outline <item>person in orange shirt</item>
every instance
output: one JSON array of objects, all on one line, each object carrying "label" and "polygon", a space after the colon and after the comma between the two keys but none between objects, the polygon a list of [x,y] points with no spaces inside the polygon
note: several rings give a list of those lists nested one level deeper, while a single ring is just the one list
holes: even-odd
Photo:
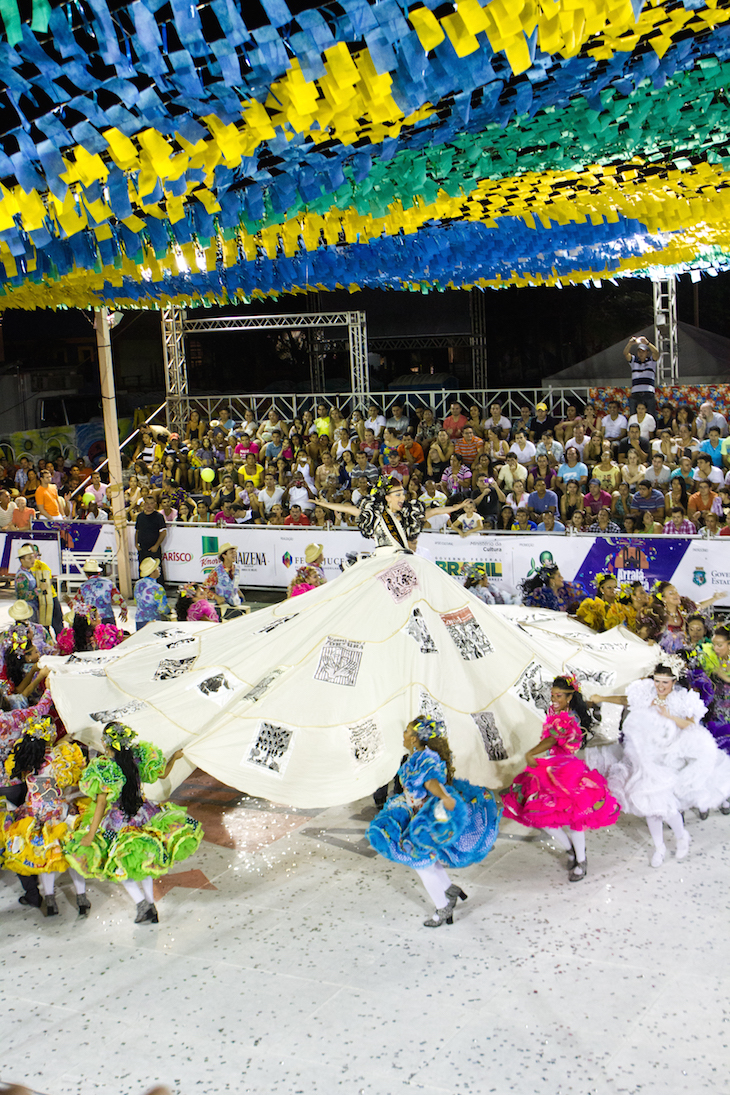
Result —
[{"label": "person in orange shirt", "polygon": [[15,499],[15,507],[11,519],[11,523],[14,528],[25,530],[31,528],[32,522],[36,515],[36,511],[28,506],[24,496],[20,495]]},{"label": "person in orange shirt", "polygon": [[425,468],[425,455],[422,446],[408,434],[406,434],[397,449],[398,454],[401,460],[408,464],[410,468],[421,465]]},{"label": "person in orange shirt", "polygon": [[66,500],[59,497],[57,488],[51,481],[51,471],[43,470],[40,476],[41,484],[36,491],[36,505],[41,516],[55,521],[67,515]]},{"label": "person in orange shirt", "polygon": [[707,480],[700,480],[698,484],[698,491],[690,495],[688,501],[688,513],[690,518],[696,522],[699,519],[697,515],[710,510],[718,496],[711,488],[711,483]]}]

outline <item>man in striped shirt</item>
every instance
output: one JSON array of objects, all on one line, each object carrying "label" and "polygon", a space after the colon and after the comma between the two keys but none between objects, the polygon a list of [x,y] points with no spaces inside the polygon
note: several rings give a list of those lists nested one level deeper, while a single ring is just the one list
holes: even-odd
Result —
[{"label": "man in striped shirt", "polygon": [[623,353],[631,368],[632,382],[631,394],[629,399],[630,415],[635,415],[638,403],[644,403],[649,414],[656,418],[657,413],[655,391],[658,350],[643,336],[632,336],[625,348]]},{"label": "man in striped shirt", "polygon": [[475,437],[473,429],[466,425],[463,430],[462,436],[455,444],[455,453],[461,457],[462,461],[470,467],[476,458],[482,451],[484,447],[484,442],[480,439]]}]

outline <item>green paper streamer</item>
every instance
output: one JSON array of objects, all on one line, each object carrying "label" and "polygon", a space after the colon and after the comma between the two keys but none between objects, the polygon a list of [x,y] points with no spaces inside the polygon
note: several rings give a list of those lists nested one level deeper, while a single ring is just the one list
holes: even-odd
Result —
[{"label": "green paper streamer", "polygon": [[17,45],[22,39],[22,33],[20,16],[18,6],[16,0],[0,0],[0,15],[5,26],[7,41],[12,46]]},{"label": "green paper streamer", "polygon": [[31,28],[34,32],[47,33],[51,12],[51,8],[48,0],[33,0],[33,15]]}]

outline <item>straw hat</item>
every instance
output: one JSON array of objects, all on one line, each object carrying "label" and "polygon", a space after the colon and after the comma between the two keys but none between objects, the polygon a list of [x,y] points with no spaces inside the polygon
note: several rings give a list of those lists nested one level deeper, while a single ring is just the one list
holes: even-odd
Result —
[{"label": "straw hat", "polygon": [[22,621],[31,619],[33,615],[33,611],[29,603],[23,600],[16,600],[8,610],[8,615],[13,619],[17,621]]},{"label": "straw hat", "polygon": [[160,565],[159,560],[151,557],[147,557],[141,562],[139,570],[141,577],[149,577]]},{"label": "straw hat", "polygon": [[224,544],[220,546],[217,553],[219,558],[227,551],[233,549],[237,551],[236,545],[229,542],[225,542]]},{"label": "straw hat", "polygon": [[91,558],[87,558],[82,568],[85,573],[94,574],[100,573],[100,568],[98,563],[95,559]]},{"label": "straw hat", "polygon": [[313,563],[322,555],[324,549],[322,544],[308,544],[305,549],[305,557],[306,563],[311,565]]},{"label": "straw hat", "polygon": [[18,550],[18,559],[28,554],[35,554],[35,548],[30,544],[23,544]]}]

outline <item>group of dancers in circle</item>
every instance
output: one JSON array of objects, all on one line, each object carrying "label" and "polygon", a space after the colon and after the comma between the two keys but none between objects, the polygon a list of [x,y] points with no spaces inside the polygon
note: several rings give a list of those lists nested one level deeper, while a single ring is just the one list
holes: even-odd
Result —
[{"label": "group of dancers in circle", "polygon": [[[444,723],[422,714],[404,729],[405,760],[398,771],[399,791],[388,799],[367,830],[372,847],[389,860],[412,867],[419,875],[436,911],[424,921],[429,929],[452,923],[455,905],[468,897],[447,872],[482,861],[494,845],[502,816],[548,833],[567,854],[568,880],[578,883],[588,875],[586,832],[614,825],[622,811],[645,818],[654,846],[651,865],[658,868],[665,858],[664,825],[674,832],[677,860],[687,857],[690,839],[682,817],[688,809],[730,811],[730,630],[719,627],[708,643],[701,606],[685,603],[669,583],[660,583],[653,598],[663,607],[663,629],[653,673],[629,686],[624,696],[583,696],[578,680],[568,674],[554,677],[540,741],[517,761],[520,770],[507,787],[488,789],[457,777]],[[58,914],[54,881],[68,869],[75,890],[79,915],[86,916],[91,905],[85,887],[88,879],[121,882],[136,904],[136,923],[157,923],[152,881],[194,852],[203,836],[201,825],[174,803],[157,804],[145,797],[142,786],[167,777],[181,750],[166,759],[156,746],[138,740],[133,730],[117,721],[107,724],[102,734],[103,752],[90,760],[88,748],[68,739],[37,664],[40,654],[52,652],[45,631],[16,612],[17,622],[0,640],[8,685],[0,694],[0,762],[4,771],[0,793],[0,850],[3,867],[18,874],[25,891],[20,902],[43,907],[47,916]],[[387,483],[356,510],[362,531],[382,546],[411,551],[423,522],[423,503],[407,500],[400,483]],[[636,631],[645,605],[632,588],[623,602],[616,597],[615,579],[602,575],[594,605],[583,607],[583,619],[598,631],[622,622]],[[572,600],[576,593],[554,567],[544,566],[526,593],[533,604],[577,613],[587,597]],[[578,756],[587,741],[597,706],[609,702],[626,706],[619,743]],[[689,638],[697,618],[703,624],[701,637]],[[617,600],[624,617],[614,620],[611,612]]]}]

